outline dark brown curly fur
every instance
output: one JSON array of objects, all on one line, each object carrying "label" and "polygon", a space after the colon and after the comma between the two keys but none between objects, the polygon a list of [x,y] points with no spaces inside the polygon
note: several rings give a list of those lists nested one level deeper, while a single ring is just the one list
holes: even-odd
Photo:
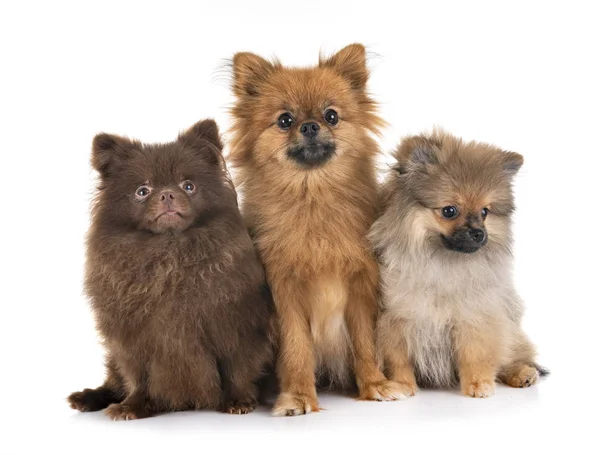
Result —
[{"label": "dark brown curly fur", "polygon": [[269,339],[272,303],[263,270],[238,210],[236,196],[225,167],[217,125],[210,119],[197,124],[172,143],[150,145],[102,133],[93,140],[92,164],[100,174],[100,186],[96,196],[87,246],[86,290],[107,350],[107,378],[101,387],[74,393],[68,398],[71,406],[82,411],[93,411],[106,408],[106,414],[115,419],[136,419],[164,412],[205,408],[240,414],[252,411],[257,403],[257,382],[271,361],[272,349]]}]

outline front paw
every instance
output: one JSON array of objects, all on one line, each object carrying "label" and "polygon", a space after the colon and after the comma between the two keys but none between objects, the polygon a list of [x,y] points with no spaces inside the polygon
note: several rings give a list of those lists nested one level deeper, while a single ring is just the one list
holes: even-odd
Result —
[{"label": "front paw", "polygon": [[386,401],[402,400],[415,395],[417,388],[416,384],[400,383],[389,380],[385,380],[379,382],[368,384],[361,388],[359,396],[359,400]]},{"label": "front paw", "polygon": [[117,403],[119,404],[112,404],[105,409],[104,413],[114,421],[123,420],[134,420],[149,417],[153,415],[145,411],[137,410],[129,404]]},{"label": "front paw", "polygon": [[313,412],[318,412],[320,408],[319,407],[317,397],[303,394],[295,394],[282,392],[277,399],[273,408],[272,413],[275,416],[296,416],[306,414]]},{"label": "front paw", "polygon": [[476,398],[486,398],[494,395],[495,391],[495,385],[493,380],[482,380],[478,381],[473,381],[467,383],[462,386],[462,392],[464,395]]},{"label": "front paw", "polygon": [[75,392],[70,395],[67,400],[71,408],[77,410],[81,412],[88,412],[96,410],[91,407],[88,398],[91,389],[84,389],[83,391]]},{"label": "front paw", "polygon": [[256,409],[257,404],[256,400],[252,399],[244,399],[240,400],[231,400],[226,403],[224,408],[224,412],[226,413],[240,415],[248,414]]}]

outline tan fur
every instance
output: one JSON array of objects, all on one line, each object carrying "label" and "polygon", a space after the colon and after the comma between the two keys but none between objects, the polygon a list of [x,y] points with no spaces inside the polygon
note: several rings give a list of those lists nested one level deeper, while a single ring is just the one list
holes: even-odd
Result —
[{"label": "tan fur", "polygon": [[[242,209],[261,256],[274,297],[279,320],[280,348],[278,366],[281,394],[273,410],[276,415],[295,415],[318,410],[314,373],[331,381],[335,387],[348,388],[356,379],[361,399],[391,399],[395,397],[394,385],[387,382],[375,363],[373,328],[376,311],[378,268],[364,238],[375,217],[377,192],[374,159],[379,149],[368,133],[376,132],[383,123],[375,114],[375,105],[364,88],[368,77],[363,45],[350,45],[327,60],[323,57],[316,68],[288,68],[247,53],[236,54],[233,61],[234,87],[237,101],[233,109],[234,123],[230,158],[238,173],[238,183],[244,196]],[[288,150],[301,139],[298,127],[305,121],[316,121],[320,126],[320,138],[335,143],[336,153],[328,162],[316,167],[304,168],[289,157]],[[297,121],[290,131],[282,131],[276,123],[282,112],[290,112]],[[334,107],[341,120],[334,127],[323,120],[323,111]]]},{"label": "tan fur", "polygon": [[[397,166],[391,173],[381,193],[386,205],[382,215],[370,231],[370,238],[378,252],[382,266],[382,312],[377,331],[378,350],[389,378],[402,384],[408,396],[416,391],[418,383],[428,386],[451,387],[459,380],[463,394],[474,397],[487,397],[494,393],[494,381],[498,379],[514,387],[526,387],[536,382],[539,374],[534,360],[535,350],[521,329],[522,304],[514,288],[511,276],[511,248],[510,217],[514,207],[511,186],[512,177],[522,165],[522,156],[485,144],[473,142],[466,143],[441,131],[432,134],[407,138],[396,153]],[[450,237],[464,227],[487,230],[488,242],[471,254],[448,249],[441,236]],[[442,216],[442,207],[457,206],[459,214],[450,221]],[[490,209],[487,217],[482,215],[482,208]]]}]

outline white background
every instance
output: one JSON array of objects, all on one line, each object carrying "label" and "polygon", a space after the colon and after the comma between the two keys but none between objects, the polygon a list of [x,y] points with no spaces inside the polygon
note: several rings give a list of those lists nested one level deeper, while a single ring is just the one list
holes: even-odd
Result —
[{"label": "white background", "polygon": [[[577,453],[598,453],[598,423],[599,211],[599,16],[588,2],[383,2],[367,0],[327,2],[165,2],[161,6],[148,2],[2,2],[0,9],[0,227],[1,231],[0,342],[1,356],[0,453],[140,451],[337,453],[342,450],[395,453],[427,452],[492,453],[529,453],[557,449]],[[64,399],[70,392],[102,383],[102,354],[82,290],[83,245],[94,176],[89,167],[90,139],[100,131],[130,135],[146,141],[168,141],[199,119],[212,115],[226,130],[230,97],[225,62],[236,51],[248,50],[295,65],[314,65],[320,50],[330,53],[352,42],[363,42],[372,51],[370,87],[390,125],[380,142],[386,153],[404,136],[439,125],[464,138],[488,141],[523,154],[526,163],[516,183],[516,283],[527,304],[525,326],[553,375],[532,389],[515,390],[499,385],[496,397],[484,400],[466,398],[454,391],[426,391],[405,402],[364,403],[337,396],[322,397],[322,413],[296,418],[273,418],[264,407],[249,416],[229,416],[211,412],[172,414],[143,421],[111,422],[101,413],[83,415],[69,409]]]}]

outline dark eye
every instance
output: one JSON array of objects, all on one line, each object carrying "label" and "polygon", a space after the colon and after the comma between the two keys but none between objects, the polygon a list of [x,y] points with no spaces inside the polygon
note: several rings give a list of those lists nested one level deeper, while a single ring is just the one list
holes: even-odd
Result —
[{"label": "dark eye", "polygon": [[138,199],[143,199],[147,197],[150,193],[151,191],[149,187],[144,185],[141,186],[136,189],[136,190],[135,194]]},{"label": "dark eye", "polygon": [[294,122],[294,120],[290,113],[283,113],[278,119],[278,125],[280,129],[286,130],[290,128]]},{"label": "dark eye", "polygon": [[487,208],[483,208],[481,212],[482,217],[484,220],[487,216],[489,212],[489,209]]},{"label": "dark eye", "polygon": [[326,122],[332,125],[336,125],[337,124],[339,120],[338,115],[336,111],[332,109],[327,109],[324,115],[324,118]]},{"label": "dark eye", "polygon": [[182,186],[183,190],[189,193],[191,193],[195,190],[195,186],[192,182],[188,181],[187,181],[182,184]]},{"label": "dark eye", "polygon": [[447,219],[451,219],[455,218],[458,214],[458,210],[457,207],[453,206],[447,206],[442,208],[442,216]]}]

